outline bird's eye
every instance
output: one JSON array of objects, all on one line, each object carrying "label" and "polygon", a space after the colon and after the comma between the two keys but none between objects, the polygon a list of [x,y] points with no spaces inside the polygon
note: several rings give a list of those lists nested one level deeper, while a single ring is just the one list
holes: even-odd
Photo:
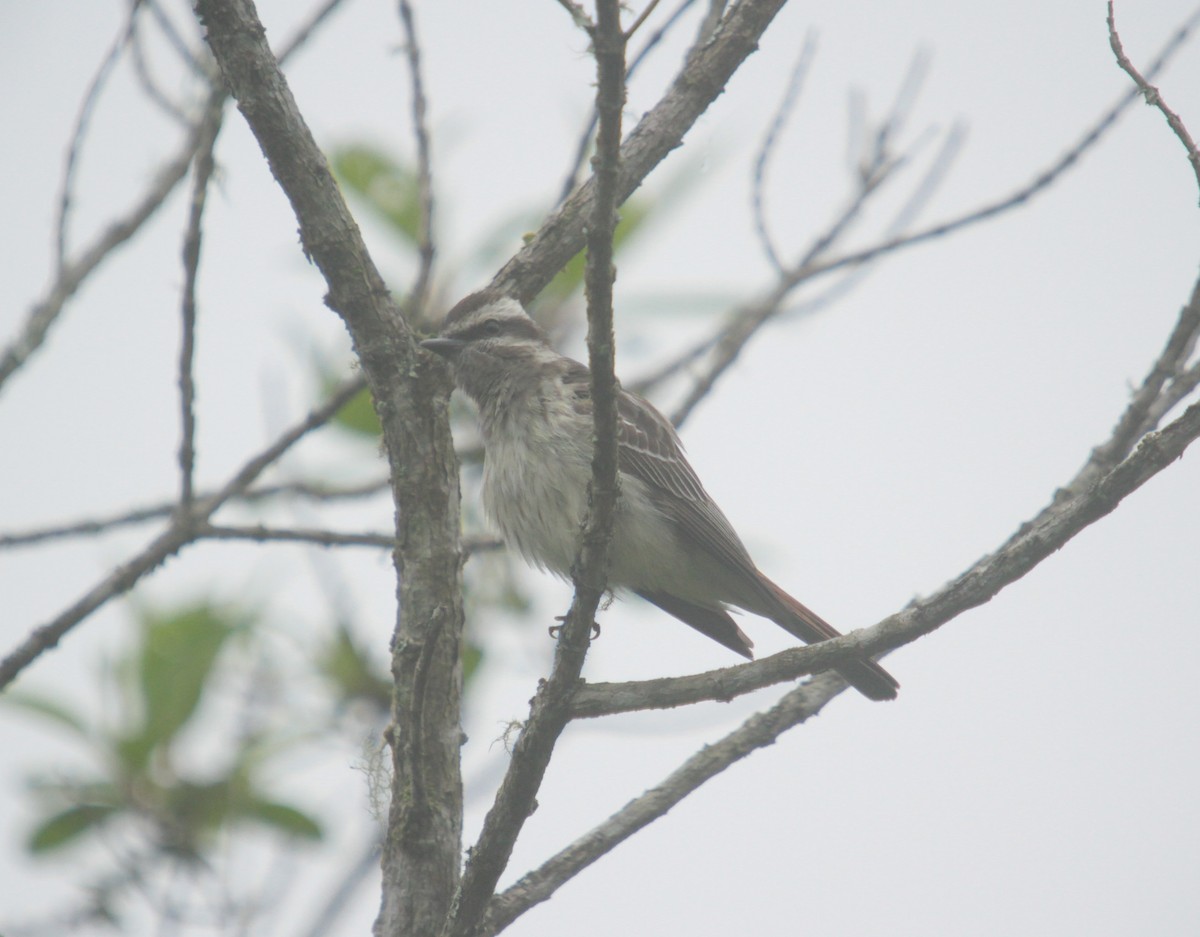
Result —
[{"label": "bird's eye", "polygon": [[482,325],[482,330],[485,335],[490,336],[495,336],[499,335],[502,329],[501,324],[497,319],[492,318],[485,321]]}]

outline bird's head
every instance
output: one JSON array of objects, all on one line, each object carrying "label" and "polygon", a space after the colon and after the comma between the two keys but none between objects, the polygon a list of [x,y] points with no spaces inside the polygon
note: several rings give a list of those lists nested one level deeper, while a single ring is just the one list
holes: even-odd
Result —
[{"label": "bird's head", "polygon": [[514,385],[526,381],[560,358],[548,343],[544,332],[515,299],[491,290],[484,290],[467,296],[454,306],[447,315],[438,336],[421,342],[422,347],[446,359],[460,388],[481,404],[498,395],[504,396],[512,392]]}]

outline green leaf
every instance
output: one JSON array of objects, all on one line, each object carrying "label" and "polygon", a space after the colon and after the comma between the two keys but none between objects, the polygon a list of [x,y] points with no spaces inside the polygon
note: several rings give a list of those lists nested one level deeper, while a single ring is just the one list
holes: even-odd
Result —
[{"label": "green leaf", "polygon": [[91,731],[83,718],[55,700],[33,694],[10,690],[0,698],[0,702],[48,719],[84,738],[91,738]]},{"label": "green leaf", "polygon": [[116,812],[117,808],[106,804],[83,804],[70,807],[43,820],[31,833],[27,842],[27,849],[32,854],[43,854],[60,848],[75,840],[94,827],[100,824]]},{"label": "green leaf", "polygon": [[[561,303],[577,292],[583,285],[586,262],[586,251],[579,251],[555,276],[539,296],[539,302]],[[619,253],[639,231],[652,213],[655,204],[644,199],[632,198],[620,208],[620,219],[614,232],[613,245],[614,253]]]},{"label": "green leaf", "polygon": [[414,171],[398,163],[381,150],[366,144],[353,144],[336,150],[330,159],[333,171],[343,186],[363,199],[369,208],[388,225],[404,241],[414,246],[419,245],[421,210],[418,178]]},{"label": "green leaf", "polygon": [[[342,407],[333,419],[333,423],[359,435],[377,439],[381,436],[382,430],[369,389],[364,388]],[[332,375],[324,375],[322,379],[324,389],[328,394],[340,381]]]},{"label": "green leaf", "polygon": [[359,645],[345,625],[339,625],[332,640],[321,650],[317,659],[317,667],[336,687],[339,697],[343,702],[358,699],[369,702],[382,711],[388,711],[391,701],[392,683],[387,677],[373,662],[366,650]]},{"label": "green leaf", "polygon": [[480,646],[465,640],[463,644],[462,657],[462,677],[464,688],[468,686],[472,678],[477,672],[484,659],[484,651]]},{"label": "green leaf", "polygon": [[323,830],[319,823],[307,814],[292,806],[270,800],[252,799],[243,806],[241,813],[248,818],[256,820],[281,832],[294,837],[315,841],[323,838]]},{"label": "green leaf", "polygon": [[136,667],[143,710],[143,725],[122,740],[119,749],[127,765],[135,769],[143,767],[153,750],[169,744],[195,712],[219,652],[227,638],[245,625],[245,618],[227,610],[203,604],[169,614],[145,612],[142,619],[142,641],[136,655]]}]

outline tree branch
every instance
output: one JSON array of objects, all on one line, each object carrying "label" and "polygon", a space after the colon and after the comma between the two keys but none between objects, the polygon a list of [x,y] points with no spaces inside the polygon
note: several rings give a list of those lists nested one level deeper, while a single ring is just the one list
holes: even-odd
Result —
[{"label": "tree branch", "polygon": [[[662,159],[681,142],[687,131],[722,91],[740,64],[757,48],[757,43],[786,0],[740,0],[725,16],[712,38],[694,51],[662,99],[641,120],[621,147],[618,180],[618,203],[623,202]],[[596,179],[585,182],[542,226],[534,237],[493,278],[491,286],[528,304],[563,265],[584,246],[586,226],[595,208]]]},{"label": "tree branch", "polygon": [[196,305],[196,287],[199,268],[202,237],[202,222],[209,184],[215,170],[214,151],[224,109],[214,109],[212,122],[205,122],[205,136],[199,143],[195,160],[191,202],[183,247],[184,283],[181,310],[182,327],[178,378],[181,420],[181,439],[178,456],[181,477],[179,506],[181,511],[187,511],[194,497],[195,429],[195,392],[193,368],[195,345]]},{"label": "tree branch", "polygon": [[788,693],[771,709],[751,716],[738,728],[716,743],[702,748],[659,784],[638,797],[495,898],[490,904],[478,937],[489,937],[501,931],[529,908],[550,898],[558,888],[599,858],[667,812],[711,778],[758,749],[774,743],[782,733],[819,712],[827,702],[847,687],[838,675],[828,674],[795,688]]},{"label": "tree branch", "polygon": [[406,305],[410,318],[423,316],[431,279],[435,253],[433,237],[434,202],[429,135],[426,122],[426,101],[422,76],[420,50],[412,7],[408,0],[400,0],[399,9],[406,36],[405,48],[412,87],[412,123],[417,152],[417,180],[420,211],[418,242],[419,267],[415,283],[407,299]]},{"label": "tree branch", "polygon": [[1168,107],[1157,88],[1151,85],[1146,78],[1142,76],[1125,53],[1116,26],[1113,0],[1109,0],[1107,20],[1110,44],[1119,65],[1131,78],[1147,103],[1155,107],[1162,113],[1171,129],[1184,147],[1196,178],[1198,187],[1200,187],[1200,152],[1180,117]]},{"label": "tree branch", "polygon": [[126,592],[144,576],[196,538],[197,530],[228,500],[246,489],[263,471],[306,434],[325,423],[362,388],[361,380],[355,379],[339,387],[324,404],[314,410],[302,421],[282,435],[270,446],[245,464],[223,487],[205,499],[194,501],[189,511],[176,512],[169,527],[136,556],[116,568],[82,597],[51,621],[37,628],[0,663],[0,690],[8,685],[36,658],[54,646],[77,624],[113,598]]},{"label": "tree branch", "polygon": [[[798,263],[783,271],[777,281],[758,298],[734,311],[716,335],[685,351],[679,360],[693,358],[712,347],[712,357],[671,417],[677,425],[682,423],[709,392],[723,373],[736,361],[744,347],[763,325],[781,312],[787,299],[799,286],[836,271],[857,267],[896,251],[947,235],[998,216],[1023,205],[1045,192],[1082,158],[1112,127],[1120,115],[1139,99],[1140,91],[1134,90],[1125,94],[1106,112],[1057,160],[1027,184],[1006,196],[957,217],[910,234],[889,237],[870,247],[833,257],[826,257],[827,249],[836,242],[836,236],[858,209],[854,202]],[[1188,38],[1200,20],[1198,12],[1188,19],[1168,40],[1147,71],[1150,76],[1156,75]],[[670,365],[663,369],[669,373],[674,367]]]},{"label": "tree branch", "polygon": [[[68,537],[100,535],[122,528],[169,517],[177,508],[177,502],[172,500],[133,509],[115,515],[0,535],[0,549],[33,546]],[[346,487],[331,487],[309,482],[290,482],[256,487],[236,495],[230,502],[250,504],[276,497],[293,495],[319,502],[347,500],[373,496],[388,488],[387,480],[373,480]],[[210,496],[210,492],[197,496],[201,500]]]},{"label": "tree branch", "polygon": [[469,853],[458,895],[443,932],[444,937],[467,937],[475,933],[526,819],[536,806],[536,797],[557,741],[568,720],[572,695],[577,687],[597,608],[606,588],[613,518],[618,494],[617,429],[617,385],[614,373],[614,340],[612,322],[612,290],[614,275],[612,243],[615,228],[622,111],[625,100],[625,37],[621,29],[618,0],[596,0],[596,26],[591,32],[598,77],[596,104],[599,120],[593,178],[595,197],[588,225],[586,283],[588,303],[588,341],[594,427],[592,476],[588,491],[589,509],[583,525],[580,551],[573,573],[575,595],[560,632],[552,671],[532,701],[530,716],[515,743],[512,758],[475,847]]},{"label": "tree branch", "polygon": [[440,367],[416,347],[412,333],[366,249],[359,230],[269,48],[261,22],[250,0],[198,0],[196,10],[228,86],[294,211],[305,253],[319,268],[329,288],[325,302],[344,320],[372,392],[390,465],[398,544],[394,555],[400,592],[391,666],[396,688],[392,716],[392,797],[383,855],[383,899],[375,930],[378,935],[434,934],[445,918],[459,875],[462,807],[462,792],[459,760],[462,610],[457,464],[449,431],[449,381]]}]

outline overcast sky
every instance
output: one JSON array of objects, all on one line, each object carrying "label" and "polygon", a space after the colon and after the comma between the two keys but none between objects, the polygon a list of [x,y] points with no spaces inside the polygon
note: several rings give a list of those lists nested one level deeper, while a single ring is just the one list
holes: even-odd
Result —
[{"label": "overcast sky", "polygon": [[[877,705],[847,693],[817,719],[725,773],[518,922],[510,933],[540,937],[628,934],[881,936],[1200,933],[1197,578],[1198,456],[1191,453],[994,601],[887,659],[903,688],[897,702]],[[697,411],[683,434],[694,465],[768,574],[843,630],[869,625],[959,573],[1037,512],[1103,440],[1157,353],[1191,289],[1200,251],[1196,179],[1159,113],[1139,105],[1054,189],[1004,218],[891,257],[835,307],[767,328]],[[722,308],[771,284],[771,270],[753,233],[749,182],[755,152],[806,36],[816,37],[816,59],[768,174],[768,221],[786,255],[799,254],[846,196],[847,101],[857,92],[873,118],[885,111],[914,55],[928,55],[928,74],[904,138],[927,160],[939,131],[965,124],[963,150],[922,220],[948,218],[1012,192],[1049,166],[1127,87],[1108,46],[1103,3],[1047,0],[987,4],[875,2],[789,5],[744,68],[647,188],[682,192],[621,260],[617,289],[618,371],[633,379],[714,324]],[[0,530],[20,529],[158,499],[174,492],[180,227],[185,201],[180,198],[75,299],[36,360],[0,395]],[[440,259],[449,299],[480,285],[519,244],[519,227],[490,264],[469,261],[485,238],[515,215],[554,200],[593,90],[587,43],[555,1],[416,3],[436,159]],[[231,112],[219,148],[220,186],[211,203],[201,294],[199,354],[201,480],[215,483],[308,407],[312,349],[343,355],[345,336],[297,246],[296,224],[238,114]],[[54,210],[66,139],[88,81],[120,27],[124,3],[48,1],[0,6],[1,275],[0,344],[6,345],[51,277]],[[505,880],[525,872],[781,694],[779,688],[727,705],[619,718],[569,728]],[[411,155],[406,70],[393,2],[350,0],[288,72],[297,100],[322,147],[363,139]],[[568,604],[566,587],[530,572],[537,617],[484,631],[490,664],[468,710],[469,836],[477,832],[503,753],[503,724],[521,718],[550,652],[544,626]],[[132,198],[175,143],[166,123],[140,98],[126,63],[101,101],[81,164],[74,244],[81,244]],[[29,866],[18,845],[30,819],[21,778],[71,752],[63,741],[0,711],[0,921],[25,919],[72,895],[60,865]],[[78,546],[0,554],[1,636],[5,652],[150,538],[144,531]],[[189,552],[146,583],[141,598],[162,601],[208,590],[293,611],[298,641],[312,639],[310,566],[206,547]],[[584,675],[604,681],[686,673],[732,663],[727,652],[652,609],[620,602],[606,613]],[[129,635],[119,603],[86,622],[21,678],[27,688],[60,691],[101,713],[89,681]],[[383,655],[394,615],[387,557],[356,551],[331,560],[356,588],[351,600]],[[330,817],[363,790],[348,747],[279,781],[291,797]],[[1118,20],[1129,55],[1144,65],[1191,10],[1182,0],[1119,4]],[[1200,135],[1200,44],[1190,43],[1158,82],[1167,100]],[[648,63],[629,94],[628,127],[654,102],[676,61],[674,44]],[[378,903],[374,879],[363,885],[339,934],[366,934]],[[292,0],[263,0],[262,17],[278,43],[304,15]],[[763,654],[792,643],[768,621],[742,622]],[[403,283],[403,257],[368,223],[381,268]],[[370,825],[364,814],[335,836],[349,857]],[[300,922],[323,878],[288,899]],[[391,510],[380,502],[357,526],[386,528]],[[186,26],[186,5],[166,5]]]}]

